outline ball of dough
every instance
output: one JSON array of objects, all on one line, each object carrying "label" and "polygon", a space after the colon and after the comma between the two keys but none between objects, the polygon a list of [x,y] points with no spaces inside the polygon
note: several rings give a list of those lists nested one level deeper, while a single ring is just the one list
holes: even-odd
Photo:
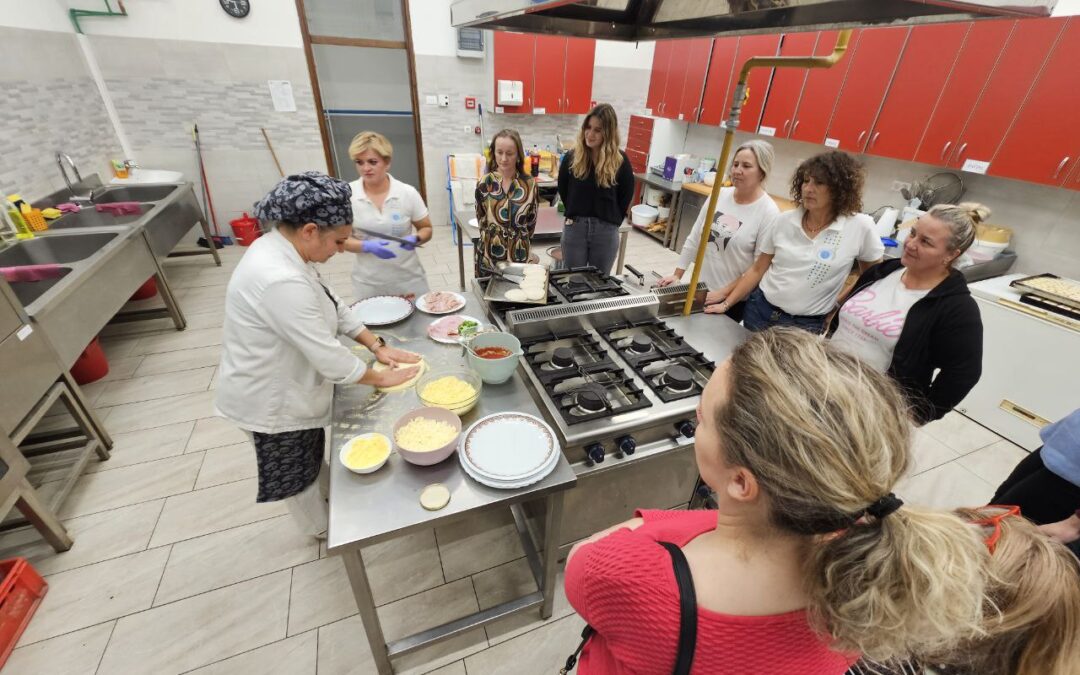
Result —
[{"label": "ball of dough", "polygon": [[544,299],[547,294],[545,288],[541,287],[524,289],[526,297],[529,301],[539,301]]},{"label": "ball of dough", "polygon": [[[378,386],[376,390],[387,393],[391,393],[405,390],[413,387],[421,376],[425,373],[428,367],[425,360],[421,357],[420,361],[416,363],[396,363],[393,369],[398,370],[419,366],[417,374],[405,382],[385,388]],[[383,372],[391,368],[389,365],[376,361],[372,367],[375,372]]]},{"label": "ball of dough", "polygon": [[527,279],[531,277],[536,277],[541,278],[545,276],[545,271],[542,267],[536,266],[530,266],[524,270],[524,275]]},{"label": "ball of dough", "polygon": [[451,495],[449,490],[443,484],[435,483],[427,486],[423,489],[420,495],[420,502],[422,507],[427,510],[432,511],[440,510],[446,506],[450,500]]},{"label": "ball of dough", "polygon": [[527,301],[527,293],[523,289],[517,288],[506,291],[505,296],[506,300],[514,302]]}]

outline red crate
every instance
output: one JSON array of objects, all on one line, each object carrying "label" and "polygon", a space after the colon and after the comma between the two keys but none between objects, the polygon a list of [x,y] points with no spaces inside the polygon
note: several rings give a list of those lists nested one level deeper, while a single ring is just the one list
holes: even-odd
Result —
[{"label": "red crate", "polygon": [[47,591],[48,584],[23,557],[0,561],[0,574],[3,578],[0,588],[0,669],[5,664],[7,659]]}]

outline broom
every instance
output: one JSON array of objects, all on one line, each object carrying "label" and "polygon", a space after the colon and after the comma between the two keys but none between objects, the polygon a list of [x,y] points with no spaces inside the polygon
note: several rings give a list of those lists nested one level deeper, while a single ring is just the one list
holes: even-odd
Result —
[{"label": "broom", "polygon": [[[231,237],[221,235],[219,229],[213,206],[204,164],[201,152],[201,146],[197,124],[193,122],[193,136],[198,162],[204,201],[210,214],[214,232],[212,239],[213,248],[220,248],[233,243]],[[198,245],[205,248],[211,248],[211,243],[200,237],[198,241]]]}]

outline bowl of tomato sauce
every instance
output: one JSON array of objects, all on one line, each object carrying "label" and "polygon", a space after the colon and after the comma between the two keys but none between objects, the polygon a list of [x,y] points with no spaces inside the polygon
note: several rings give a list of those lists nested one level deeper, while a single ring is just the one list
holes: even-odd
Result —
[{"label": "bowl of tomato sauce", "polygon": [[500,384],[510,379],[518,365],[518,358],[522,353],[520,342],[514,335],[503,332],[485,332],[477,335],[468,342],[467,356],[469,365],[481,378],[486,384]]}]

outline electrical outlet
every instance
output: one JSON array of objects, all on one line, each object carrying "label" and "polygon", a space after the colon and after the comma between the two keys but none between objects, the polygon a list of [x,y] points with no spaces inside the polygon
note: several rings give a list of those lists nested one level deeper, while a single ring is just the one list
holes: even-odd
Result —
[{"label": "electrical outlet", "polygon": [[464,125],[463,130],[466,133],[471,133],[473,129],[472,125]]},{"label": "electrical outlet", "polygon": [[425,100],[426,105],[433,106],[438,106],[438,95],[426,95]]},{"label": "electrical outlet", "polygon": [[439,107],[448,107],[450,103],[450,99],[449,95],[444,94],[439,96]]},{"label": "electrical outlet", "polygon": [[900,181],[893,181],[891,187],[892,191],[899,192],[904,189],[911,190],[911,184],[906,182]]}]

